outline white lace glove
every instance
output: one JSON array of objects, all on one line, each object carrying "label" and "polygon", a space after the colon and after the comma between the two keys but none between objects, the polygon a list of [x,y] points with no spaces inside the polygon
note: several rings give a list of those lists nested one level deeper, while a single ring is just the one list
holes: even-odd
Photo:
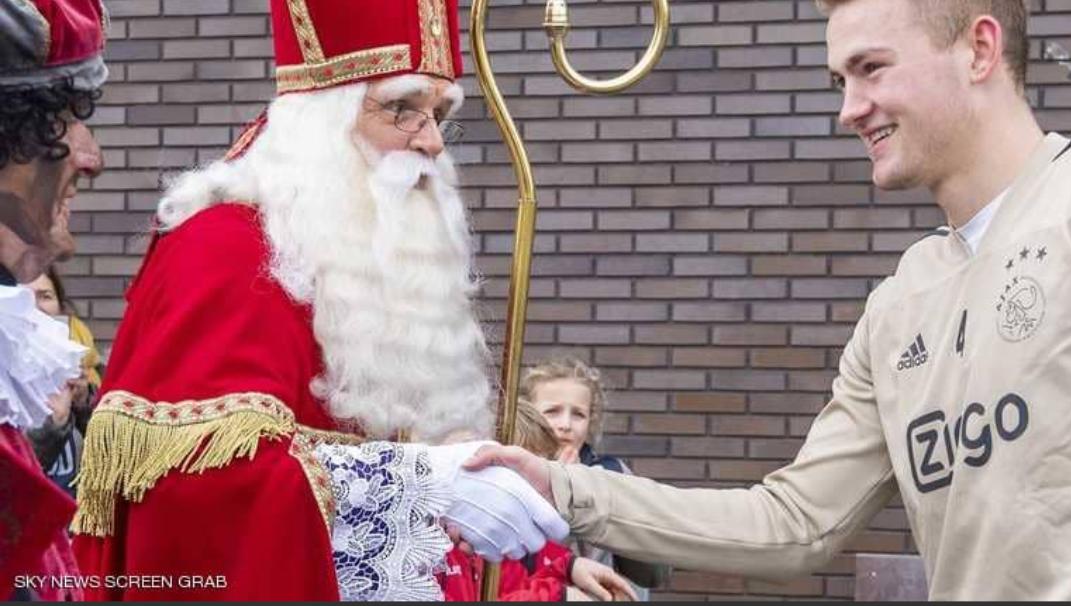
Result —
[{"label": "white lace glove", "polygon": [[493,466],[475,472],[462,469],[460,465],[480,448],[493,442],[483,441],[428,447],[428,456],[435,476],[452,488],[454,499],[443,518],[459,528],[462,538],[470,544],[478,555],[492,562],[500,562],[503,558],[520,559],[527,553],[533,553],[541,550],[547,540],[563,541],[569,533],[569,527],[552,506],[517,473],[504,467]]}]

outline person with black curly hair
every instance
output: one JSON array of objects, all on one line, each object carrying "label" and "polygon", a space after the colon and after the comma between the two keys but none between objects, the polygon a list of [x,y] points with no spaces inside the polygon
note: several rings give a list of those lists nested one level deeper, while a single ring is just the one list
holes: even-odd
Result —
[{"label": "person with black curly hair", "polygon": [[0,265],[16,282],[25,283],[37,278],[54,260],[63,260],[73,254],[74,242],[68,228],[70,202],[77,192],[78,179],[97,175],[102,168],[101,151],[84,122],[92,113],[100,90],[80,88],[76,79],[69,77],[37,87],[24,83],[5,87],[5,75],[0,75]]},{"label": "person with black curly hair", "polygon": [[66,326],[35,309],[33,292],[23,285],[39,277],[53,261],[65,259],[74,253],[74,241],[67,224],[79,177],[96,175],[102,167],[100,150],[83,121],[90,117],[107,73],[102,58],[106,15],[100,0],[0,0],[0,599],[77,600],[82,590],[48,583],[34,586],[25,582],[27,578],[71,578],[79,572],[65,530],[74,513],[74,502],[44,476],[24,431],[40,425],[50,413],[49,401],[71,392],[67,382],[79,378],[85,348],[69,340]]}]

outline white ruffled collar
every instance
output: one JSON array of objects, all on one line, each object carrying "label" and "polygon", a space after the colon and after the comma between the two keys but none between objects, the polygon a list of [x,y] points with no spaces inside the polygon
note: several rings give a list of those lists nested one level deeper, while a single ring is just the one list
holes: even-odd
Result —
[{"label": "white ruffled collar", "polygon": [[81,373],[81,361],[87,349],[69,339],[69,327],[36,309],[33,292],[22,286],[0,286],[0,424],[10,424],[20,428],[32,428],[40,425],[51,412],[47,404],[48,397],[62,390],[68,380],[78,378]]}]

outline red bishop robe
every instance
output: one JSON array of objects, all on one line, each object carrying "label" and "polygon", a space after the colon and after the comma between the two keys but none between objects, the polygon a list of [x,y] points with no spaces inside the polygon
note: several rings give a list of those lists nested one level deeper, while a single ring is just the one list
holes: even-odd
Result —
[{"label": "red bishop robe", "polygon": [[255,207],[225,203],[200,212],[168,234],[155,236],[140,270],[127,293],[128,306],[115,341],[100,402],[89,427],[79,489],[79,510],[74,521],[76,553],[83,573],[96,581],[87,590],[87,598],[114,600],[338,600],[327,519],[333,509],[329,485],[302,438],[336,427],[309,389],[310,381],[322,371],[321,353],[311,328],[311,308],[293,301],[269,272],[270,247]]}]

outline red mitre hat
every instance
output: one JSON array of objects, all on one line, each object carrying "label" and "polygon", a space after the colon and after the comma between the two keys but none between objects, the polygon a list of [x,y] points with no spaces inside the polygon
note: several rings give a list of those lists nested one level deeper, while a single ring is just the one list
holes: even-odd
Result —
[{"label": "red mitre hat", "polygon": [[460,76],[462,69],[459,39],[458,0],[272,0],[272,13],[278,93],[314,90],[381,77],[411,73],[427,74],[454,80]]},{"label": "red mitre hat", "polygon": [[24,86],[37,87],[47,86],[57,81],[69,79],[76,89],[91,90],[98,88],[104,83],[108,73],[102,58],[107,17],[101,0],[0,0],[0,87]]}]

